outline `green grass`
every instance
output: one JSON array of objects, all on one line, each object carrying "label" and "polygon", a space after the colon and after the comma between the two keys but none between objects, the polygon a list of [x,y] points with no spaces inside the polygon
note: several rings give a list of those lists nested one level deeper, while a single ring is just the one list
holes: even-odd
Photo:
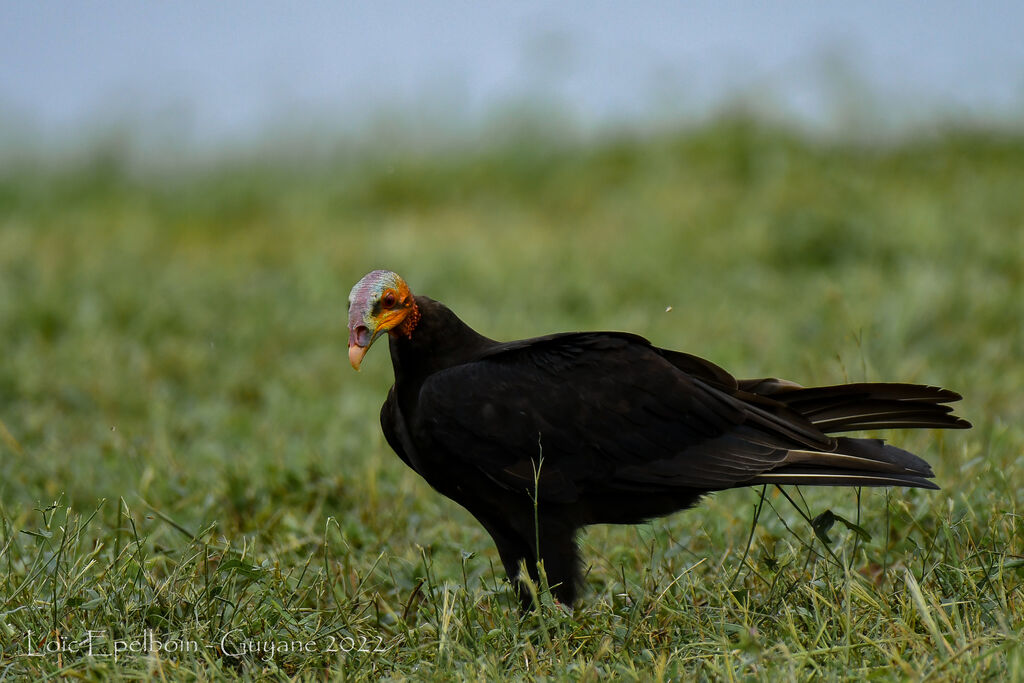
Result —
[{"label": "green grass", "polygon": [[[826,145],[749,122],[733,121],[681,133],[570,145],[537,138],[485,149],[413,157],[329,154],[315,164],[238,159],[179,171],[134,171],[103,152],[60,170],[20,162],[0,174],[0,680],[62,676],[167,680],[418,677],[459,679],[839,679],[1020,680],[1024,675],[1024,478],[1024,200],[1024,138],[954,131],[893,147]],[[716,493],[698,509],[639,527],[593,527],[585,536],[586,590],[573,615],[552,604],[523,619],[517,612],[489,537],[463,510],[435,493],[388,450],[377,414],[392,377],[385,347],[374,348],[357,375],[346,361],[345,301],[352,283],[377,266],[401,272],[415,291],[443,300],[479,331],[504,340],[569,329],[625,329],[714,360],[741,376],[783,376],[806,384],[859,380],[924,382],[959,389],[972,432],[895,432],[891,439],[933,462],[942,491],[789,489],[802,512],[768,489],[755,527],[759,489]],[[827,548],[805,519],[828,511],[861,525],[870,541],[837,523]],[[273,653],[242,651],[265,640],[276,643]],[[149,633],[162,652],[131,652],[143,644]]]}]

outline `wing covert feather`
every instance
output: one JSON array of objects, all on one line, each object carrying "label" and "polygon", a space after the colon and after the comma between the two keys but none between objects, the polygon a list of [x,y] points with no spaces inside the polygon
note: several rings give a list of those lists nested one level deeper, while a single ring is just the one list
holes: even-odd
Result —
[{"label": "wing covert feather", "polygon": [[717,489],[730,487],[777,465],[791,446],[829,441],[808,423],[796,425],[797,431],[807,431],[810,437],[795,441],[791,424],[704,382],[665,359],[657,349],[627,337],[593,334],[544,339],[542,343],[514,348],[433,374],[421,387],[413,429],[434,455],[480,469],[495,482],[514,490],[533,490],[536,476],[541,499],[570,503],[584,492],[623,490]]}]

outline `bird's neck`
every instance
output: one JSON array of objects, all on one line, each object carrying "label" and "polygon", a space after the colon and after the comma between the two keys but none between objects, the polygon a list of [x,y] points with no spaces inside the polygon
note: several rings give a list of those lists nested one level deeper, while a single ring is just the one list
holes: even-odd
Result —
[{"label": "bird's neck", "polygon": [[497,342],[479,334],[462,321],[444,305],[427,297],[417,296],[415,300],[418,319],[408,334],[393,335],[390,339],[390,350],[398,389],[417,387],[431,374],[472,360]]}]

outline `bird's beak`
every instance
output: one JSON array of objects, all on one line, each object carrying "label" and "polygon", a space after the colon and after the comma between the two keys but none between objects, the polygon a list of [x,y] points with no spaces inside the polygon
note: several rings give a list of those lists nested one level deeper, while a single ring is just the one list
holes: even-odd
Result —
[{"label": "bird's beak", "polygon": [[359,371],[362,360],[365,355],[380,331],[379,328],[370,328],[363,321],[355,324],[350,323],[348,345],[348,351],[350,363],[355,370]]},{"label": "bird's beak", "polygon": [[361,362],[369,347],[360,346],[357,344],[349,344],[348,352],[350,363],[354,370],[359,371]]}]

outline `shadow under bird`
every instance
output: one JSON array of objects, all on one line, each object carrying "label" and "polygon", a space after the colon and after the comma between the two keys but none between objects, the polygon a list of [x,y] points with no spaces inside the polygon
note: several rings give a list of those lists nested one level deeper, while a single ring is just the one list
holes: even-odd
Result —
[{"label": "shadow under bird", "polygon": [[962,398],[957,393],[936,387],[901,383],[861,383],[809,388],[780,379],[738,380],[717,365],[689,354],[655,347],[643,337],[621,332],[572,332],[501,343],[478,334],[441,303],[413,293],[397,273],[375,269],[356,283],[349,298],[349,360],[356,371],[373,341],[387,332],[395,379],[381,412],[382,430],[393,451],[435,489],[466,508],[490,534],[525,610],[534,602],[528,586],[518,579],[523,568],[535,583],[541,561],[554,597],[568,606],[575,602],[582,578],[576,535],[587,524],[634,524],[689,508],[708,492],[753,485],[904,486],[936,489],[931,467],[918,456],[877,439],[831,436],[845,431],[894,428],[969,428],[971,423],[956,416],[947,404]]}]

